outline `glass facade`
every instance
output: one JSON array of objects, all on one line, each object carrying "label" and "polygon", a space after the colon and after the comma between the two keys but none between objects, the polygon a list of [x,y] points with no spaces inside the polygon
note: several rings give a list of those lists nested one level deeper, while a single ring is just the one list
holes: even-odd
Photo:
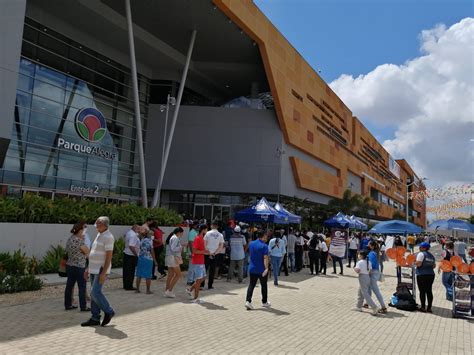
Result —
[{"label": "glass facade", "polygon": [[[19,71],[14,122],[10,143],[4,165],[0,172],[0,184],[28,189],[132,200],[140,198],[139,163],[133,107],[133,97],[129,69],[27,18],[25,22],[21,61]],[[105,118],[103,126],[99,128],[100,120],[86,116],[89,121],[89,133],[105,128],[105,133],[100,140],[84,139],[78,128],[81,112],[98,112]],[[146,142],[147,115],[150,81],[139,74],[140,99],[143,135]]]}]

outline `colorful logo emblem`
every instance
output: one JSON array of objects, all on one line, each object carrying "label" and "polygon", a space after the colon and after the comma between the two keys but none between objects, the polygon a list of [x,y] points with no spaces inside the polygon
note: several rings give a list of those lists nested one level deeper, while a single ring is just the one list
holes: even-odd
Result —
[{"label": "colorful logo emblem", "polygon": [[75,120],[75,126],[76,130],[80,137],[89,142],[94,143],[101,141],[104,137],[107,129],[106,122],[105,118],[101,112],[94,108],[84,108],[79,111],[76,115]]}]

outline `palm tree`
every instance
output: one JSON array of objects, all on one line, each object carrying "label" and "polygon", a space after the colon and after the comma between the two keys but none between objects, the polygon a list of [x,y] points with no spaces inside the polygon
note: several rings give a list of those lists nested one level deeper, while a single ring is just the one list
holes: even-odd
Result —
[{"label": "palm tree", "polygon": [[378,210],[378,205],[372,201],[369,197],[364,197],[358,194],[353,194],[350,189],[345,190],[341,199],[334,198],[329,201],[328,206],[329,211],[333,214],[340,212],[350,215],[355,214],[360,217],[368,217],[371,210]]}]

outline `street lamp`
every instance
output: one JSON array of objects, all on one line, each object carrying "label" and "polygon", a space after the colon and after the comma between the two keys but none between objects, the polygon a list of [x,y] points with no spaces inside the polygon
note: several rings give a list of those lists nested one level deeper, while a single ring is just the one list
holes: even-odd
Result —
[{"label": "street lamp", "polygon": [[167,139],[168,122],[169,110],[170,105],[176,105],[176,99],[168,94],[167,101],[166,105],[160,105],[160,112],[166,111],[165,118],[165,122],[163,134],[163,139],[162,152],[160,174],[158,178],[161,181],[158,181],[157,187],[155,190],[154,196],[152,202],[152,208],[157,207],[158,202],[160,201],[161,189],[162,182],[160,177],[163,169],[164,169],[164,158],[165,150]]},{"label": "street lamp", "polygon": [[[406,222],[410,221],[409,220],[409,187],[416,183],[416,180],[414,180],[414,181],[406,185]],[[420,181],[428,180],[427,178],[423,177]]]},{"label": "street lamp", "polygon": [[278,188],[277,201],[279,204],[280,200],[281,180],[282,169],[281,164],[282,166],[282,154],[283,156],[286,152],[281,147],[277,147],[276,152],[277,152],[276,154],[279,159],[279,170],[280,170],[278,175],[279,177],[278,184]]}]

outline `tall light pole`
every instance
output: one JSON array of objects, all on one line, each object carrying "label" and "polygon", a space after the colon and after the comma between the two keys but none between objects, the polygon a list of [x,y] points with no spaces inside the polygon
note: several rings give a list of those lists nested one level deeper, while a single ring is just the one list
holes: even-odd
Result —
[{"label": "tall light pole", "polygon": [[281,183],[282,165],[282,157],[285,153],[285,152],[282,147],[277,147],[276,152],[277,150],[277,156],[279,159],[279,171],[278,188],[277,201],[279,204],[280,200]]},{"label": "tall light pole", "polygon": [[[406,222],[409,222],[409,187],[416,183],[416,180],[414,180],[414,181],[406,185]],[[428,179],[424,177],[419,181],[423,181]]]}]

